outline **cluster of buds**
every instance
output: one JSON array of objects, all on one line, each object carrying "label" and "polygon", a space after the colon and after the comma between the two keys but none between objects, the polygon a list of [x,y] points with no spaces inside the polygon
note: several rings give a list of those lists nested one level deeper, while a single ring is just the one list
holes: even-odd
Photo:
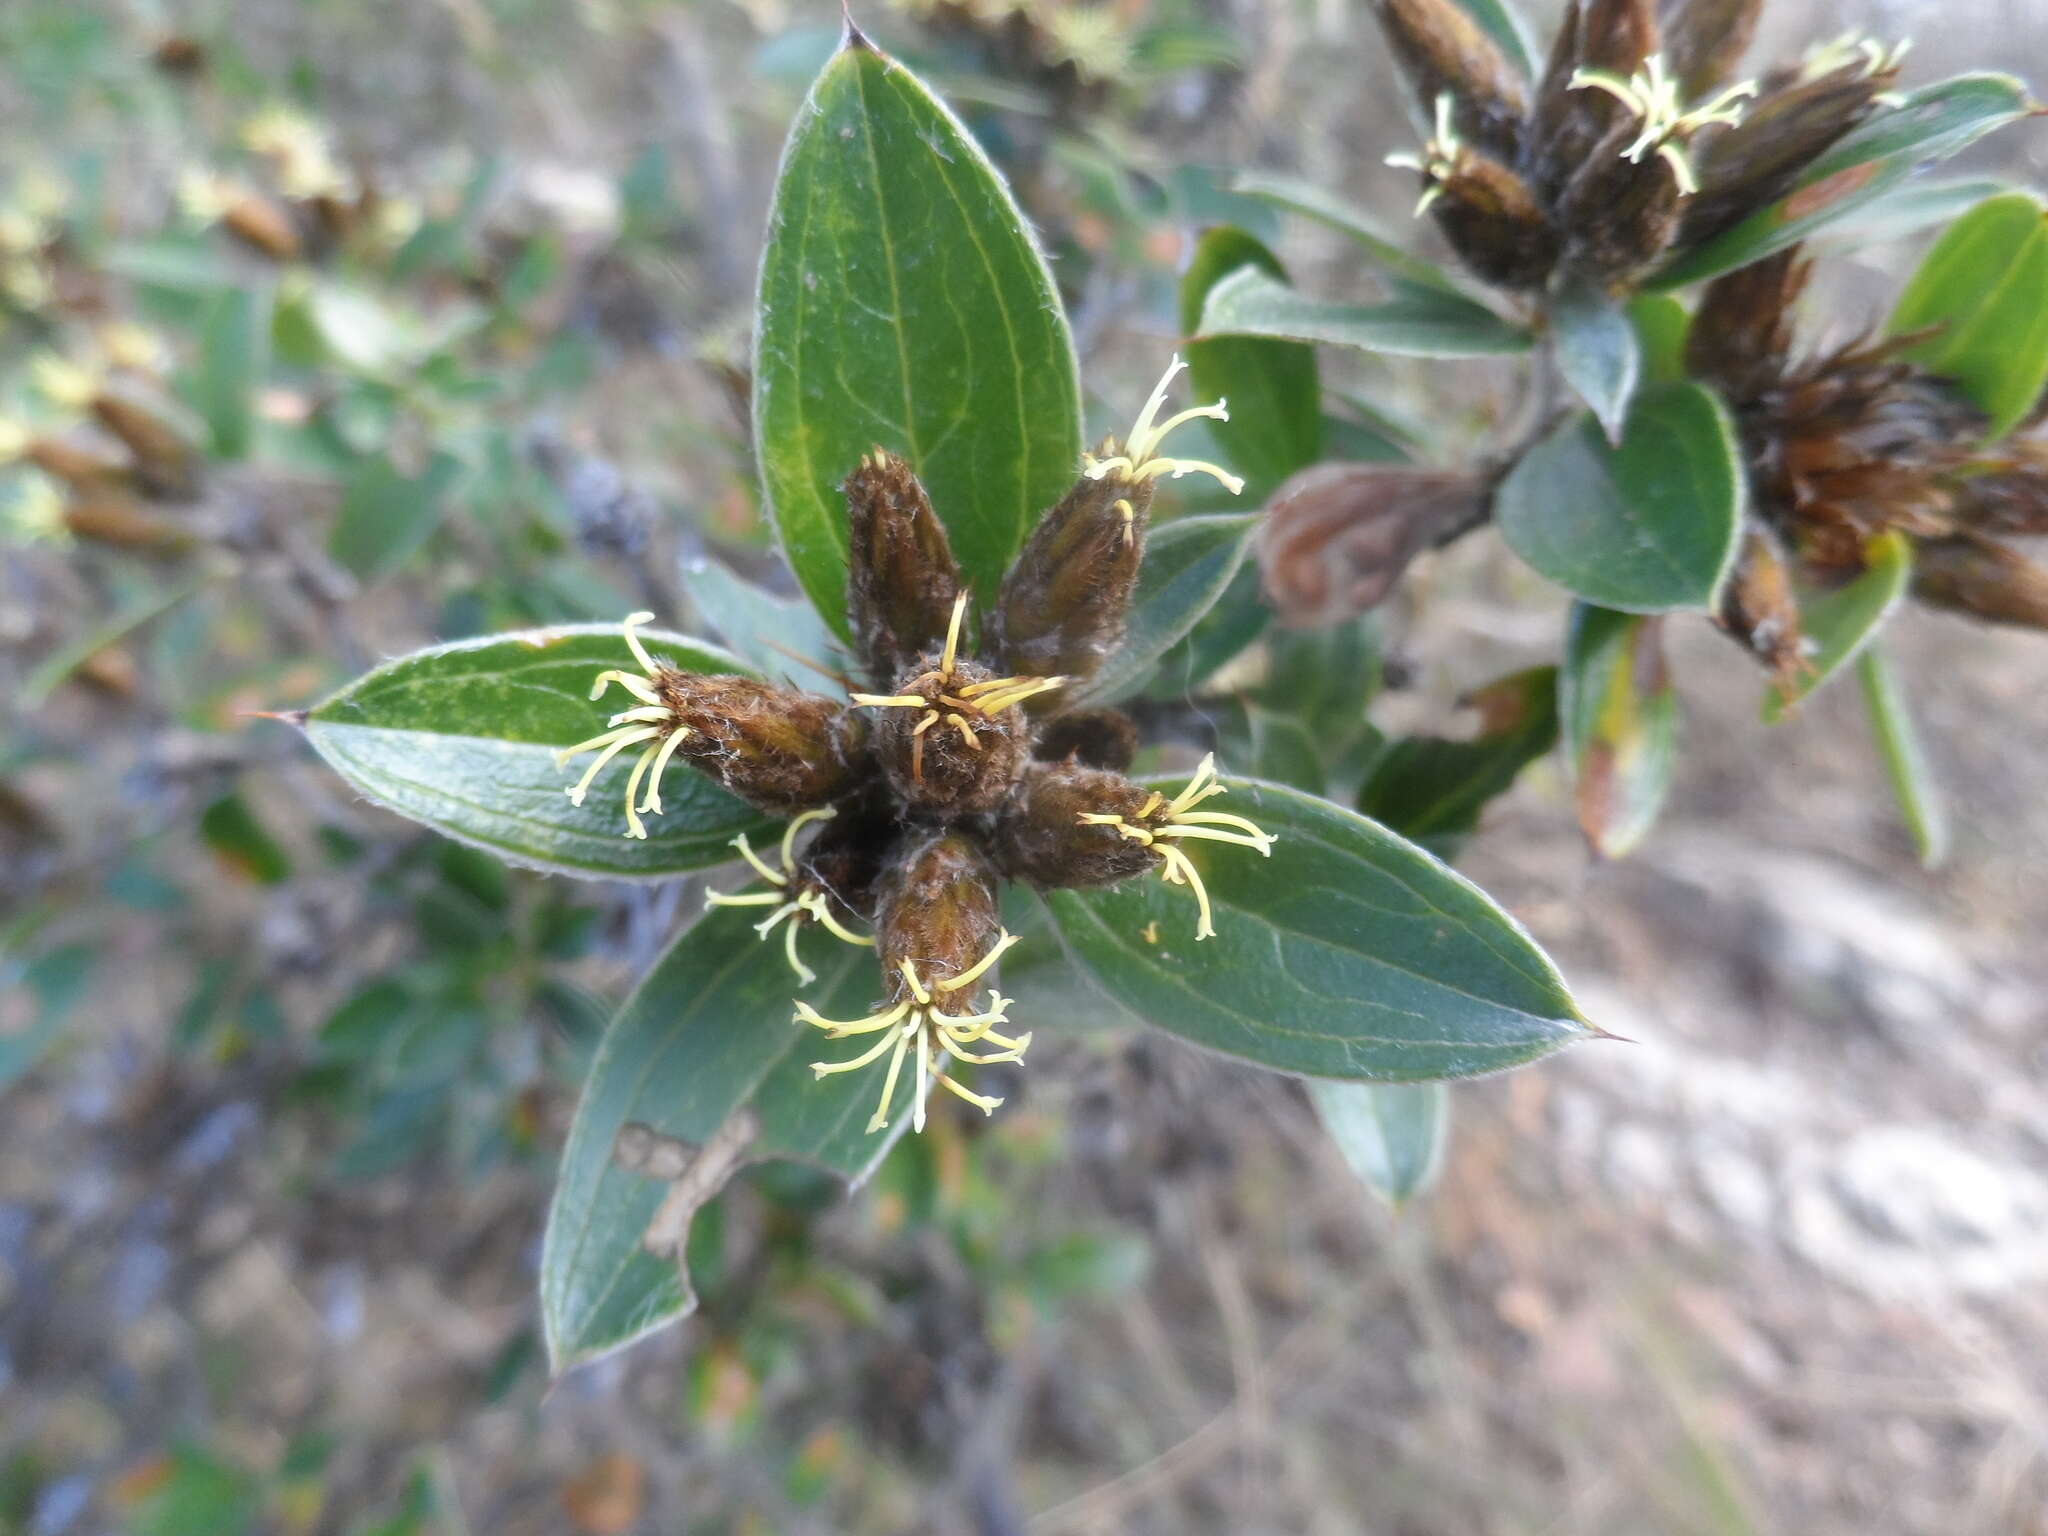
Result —
[{"label": "cluster of buds", "polygon": [[191,502],[201,491],[203,459],[162,384],[170,353],[160,336],[128,322],[108,322],[90,333],[80,331],[66,350],[42,353],[29,364],[34,406],[0,417],[0,472],[12,483],[13,525],[34,535],[77,537],[130,548],[173,549],[189,541],[186,529],[149,508]]},{"label": "cluster of buds", "polygon": [[1225,791],[1210,761],[1173,797],[1126,779],[1137,732],[1117,711],[1066,707],[1072,688],[1095,672],[1121,636],[1139,572],[1157,480],[1190,473],[1212,475],[1235,492],[1240,482],[1216,465],[1165,454],[1165,438],[1189,418],[1225,416],[1221,401],[1160,419],[1177,357],[1127,436],[1085,456],[1075,485],[1041,520],[980,615],[926,491],[907,462],[877,448],[844,481],[849,519],[848,618],[865,687],[835,699],[739,677],[685,673],[651,652],[636,630],[653,616],[631,615],[624,634],[639,671],[607,670],[594,679],[593,700],[617,686],[630,700],[602,732],[559,753],[562,762],[595,753],[568,794],[579,803],[616,759],[633,754],[623,785],[629,836],[646,836],[644,817],[661,813],[661,779],[678,758],[762,810],[791,818],[773,864],[741,837],[734,844],[763,882],[758,890],[711,893],[710,903],[769,908],[757,931],[767,940],[778,930],[800,986],[815,979],[797,947],[802,929],[877,949],[885,994],[873,1014],[839,1022],[799,1001],[795,1020],[832,1038],[877,1037],[850,1058],[813,1064],[820,1077],[887,1063],[871,1132],[888,1126],[907,1073],[911,1122],[921,1130],[934,1083],[988,1112],[1000,1102],[956,1082],[953,1067],[1019,1060],[1031,1036],[1007,1032],[1009,1001],[994,990],[993,971],[1012,942],[998,918],[1001,883],[1020,880],[1041,890],[1108,886],[1152,871],[1195,896],[1198,939],[1214,932],[1198,843],[1227,844],[1269,854],[1273,839],[1247,819],[1203,807]]},{"label": "cluster of buds", "polygon": [[1389,163],[1415,172],[1423,185],[1417,212],[1431,212],[1461,259],[1486,282],[1515,291],[1536,291],[1573,281],[1613,288],[1716,237],[1789,191],[1805,168],[1887,100],[1903,51],[1845,39],[1752,83],[1728,80],[1755,32],[1761,0],[1571,0],[1544,72],[1534,89],[1457,0],[1376,0],[1389,42],[1434,129],[1421,153],[1390,156]]},{"label": "cluster of buds", "polygon": [[1861,572],[1871,540],[1889,531],[1907,535],[1915,546],[1915,593],[1922,601],[2000,622],[2048,629],[2048,572],[2007,541],[2048,532],[2048,445],[2039,416],[2006,441],[1985,445],[1986,418],[1951,385],[1903,356],[1924,337],[1860,338],[1822,354],[1802,357],[1795,347],[1793,309],[1811,270],[1795,248],[1721,277],[1707,288],[1689,333],[1687,370],[1720,390],[1737,419],[1751,480],[1751,526],[1720,616],[1724,626],[1789,683],[1804,668],[1804,646],[1791,576],[1813,585],[1833,584]]}]

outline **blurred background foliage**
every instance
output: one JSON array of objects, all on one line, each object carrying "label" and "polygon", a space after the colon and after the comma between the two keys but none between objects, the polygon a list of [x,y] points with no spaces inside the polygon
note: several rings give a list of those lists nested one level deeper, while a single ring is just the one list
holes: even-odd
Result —
[{"label": "blurred background foliage", "polygon": [[[839,25],[825,5],[665,0],[12,0],[0,22],[0,800],[0,1533],[633,1531],[913,1530],[1053,1530],[1362,1529],[1553,1531],[1756,1529],[1797,1508],[1815,1530],[1858,1530],[1858,1497],[1825,1478],[1785,1506],[1745,1485],[1733,1429],[1703,1410],[1695,1331],[1640,1294],[1616,1334],[1651,1410],[1605,1473],[1582,1477],[1570,1424],[1521,1425],[1489,1363],[1535,1345],[1538,1304],[1451,1278],[1471,1233],[1392,1225],[1345,1176],[1293,1088],[1144,1041],[1070,1031],[1034,1096],[990,1126],[905,1140],[858,1203],[803,1169],[750,1169],[698,1225],[691,1261],[704,1309],[664,1345],[547,1387],[529,1306],[544,1189],[582,1070],[610,1007],[689,910],[694,890],[572,886],[510,869],[356,804],[266,712],[303,704],[384,656],[435,640],[654,608],[685,630],[720,630],[691,577],[715,558],[788,595],[760,514],[745,417],[748,306],[776,146]],[[1229,221],[1285,248],[1296,273],[1356,273],[1342,245],[1229,190],[1235,166],[1294,172],[1401,216],[1413,189],[1377,165],[1413,135],[1362,10],[1319,0],[1131,0],[1093,6],[909,0],[861,22],[947,94],[1009,175],[1053,256],[1093,386],[1135,400],[1181,332],[1180,275],[1204,226]],[[1468,553],[1417,579],[1378,638],[1338,636],[1320,663],[1379,679],[1402,728],[1453,733],[1455,697],[1545,655],[1556,603],[1498,558]],[[1518,408],[1506,368],[1344,358],[1327,427],[1350,456],[1454,459]],[[2041,17],[1984,3],[1924,41],[1941,68],[2043,66]],[[1254,689],[1213,728],[1244,763],[1339,759]],[[1893,290],[1913,250],[1841,265],[1830,296],[1850,317]],[[1578,850],[1540,842],[1501,877],[1542,915]],[[2042,1484],[2037,1448],[1968,1530],[1994,1530]],[[1768,26],[1800,42],[1852,19],[1785,5]],[[1931,9],[1858,6],[1858,23],[1930,30]],[[2039,134],[1978,157],[2025,180]],[[1700,770],[1705,813],[1755,769]],[[1249,587],[1214,622],[1257,629]],[[1464,841],[1478,811],[1452,806],[1441,835]]]}]

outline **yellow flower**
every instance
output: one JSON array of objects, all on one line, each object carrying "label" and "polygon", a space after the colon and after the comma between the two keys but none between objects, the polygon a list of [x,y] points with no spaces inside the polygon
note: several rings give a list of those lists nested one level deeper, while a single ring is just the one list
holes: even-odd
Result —
[{"label": "yellow flower", "polygon": [[[612,758],[630,747],[643,746],[625,786],[624,799],[629,838],[645,839],[648,834],[640,813],[661,814],[660,781],[670,760],[690,730],[674,721],[672,708],[663,701],[656,687],[670,673],[650,656],[635,633],[636,627],[654,621],[652,612],[631,613],[622,623],[622,635],[645,674],[641,677],[613,668],[597,676],[590,697],[596,701],[614,681],[638,702],[636,706],[611,717],[608,731],[555,753],[557,768],[566,767],[568,760],[591,750],[599,753],[576,784],[565,791],[572,804],[580,806],[594,780]],[[644,799],[639,795],[643,779],[647,785]]]},{"label": "yellow flower", "polygon": [[799,929],[807,919],[848,944],[872,948],[876,940],[847,930],[832,911],[830,895],[816,881],[800,882],[794,856],[795,838],[806,825],[833,819],[838,814],[832,807],[807,812],[792,819],[785,829],[780,844],[781,870],[768,865],[752,848],[745,833],[740,833],[730,843],[773,889],[736,895],[707,890],[706,906],[771,906],[775,909],[755,928],[764,941],[778,924],[785,923],[785,954],[801,985],[807,986],[817,978],[799,956],[796,942]]},{"label": "yellow flower", "polygon": [[1218,778],[1213,754],[1208,754],[1183,790],[1170,801],[1156,790],[1130,815],[1111,813],[1080,813],[1080,824],[1113,827],[1123,837],[1149,848],[1160,857],[1159,873],[1167,883],[1188,886],[1198,902],[1197,941],[1214,935],[1212,911],[1208,893],[1196,867],[1178,843],[1185,839],[1216,841],[1251,848],[1269,858],[1275,838],[1246,819],[1232,814],[1197,809],[1203,802],[1228,791]]}]

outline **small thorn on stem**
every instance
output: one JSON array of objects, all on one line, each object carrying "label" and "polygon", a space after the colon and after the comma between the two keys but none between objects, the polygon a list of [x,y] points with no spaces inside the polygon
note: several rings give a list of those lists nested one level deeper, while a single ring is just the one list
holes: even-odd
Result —
[{"label": "small thorn on stem", "polygon": [[302,729],[310,716],[306,709],[297,709],[280,711],[250,710],[237,710],[238,717],[248,719],[262,719],[279,721]]}]

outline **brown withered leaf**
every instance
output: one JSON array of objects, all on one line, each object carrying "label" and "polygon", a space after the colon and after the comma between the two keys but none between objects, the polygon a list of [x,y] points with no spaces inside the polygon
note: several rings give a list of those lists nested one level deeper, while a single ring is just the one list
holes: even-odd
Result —
[{"label": "brown withered leaf", "polygon": [[1283,624],[1303,628],[1328,626],[1360,615],[1385,599],[1418,552],[1484,517],[1490,494],[1489,480],[1481,474],[1368,463],[1334,463],[1310,467],[1284,482],[1270,501],[1258,535],[1258,554],[1266,593]]}]

